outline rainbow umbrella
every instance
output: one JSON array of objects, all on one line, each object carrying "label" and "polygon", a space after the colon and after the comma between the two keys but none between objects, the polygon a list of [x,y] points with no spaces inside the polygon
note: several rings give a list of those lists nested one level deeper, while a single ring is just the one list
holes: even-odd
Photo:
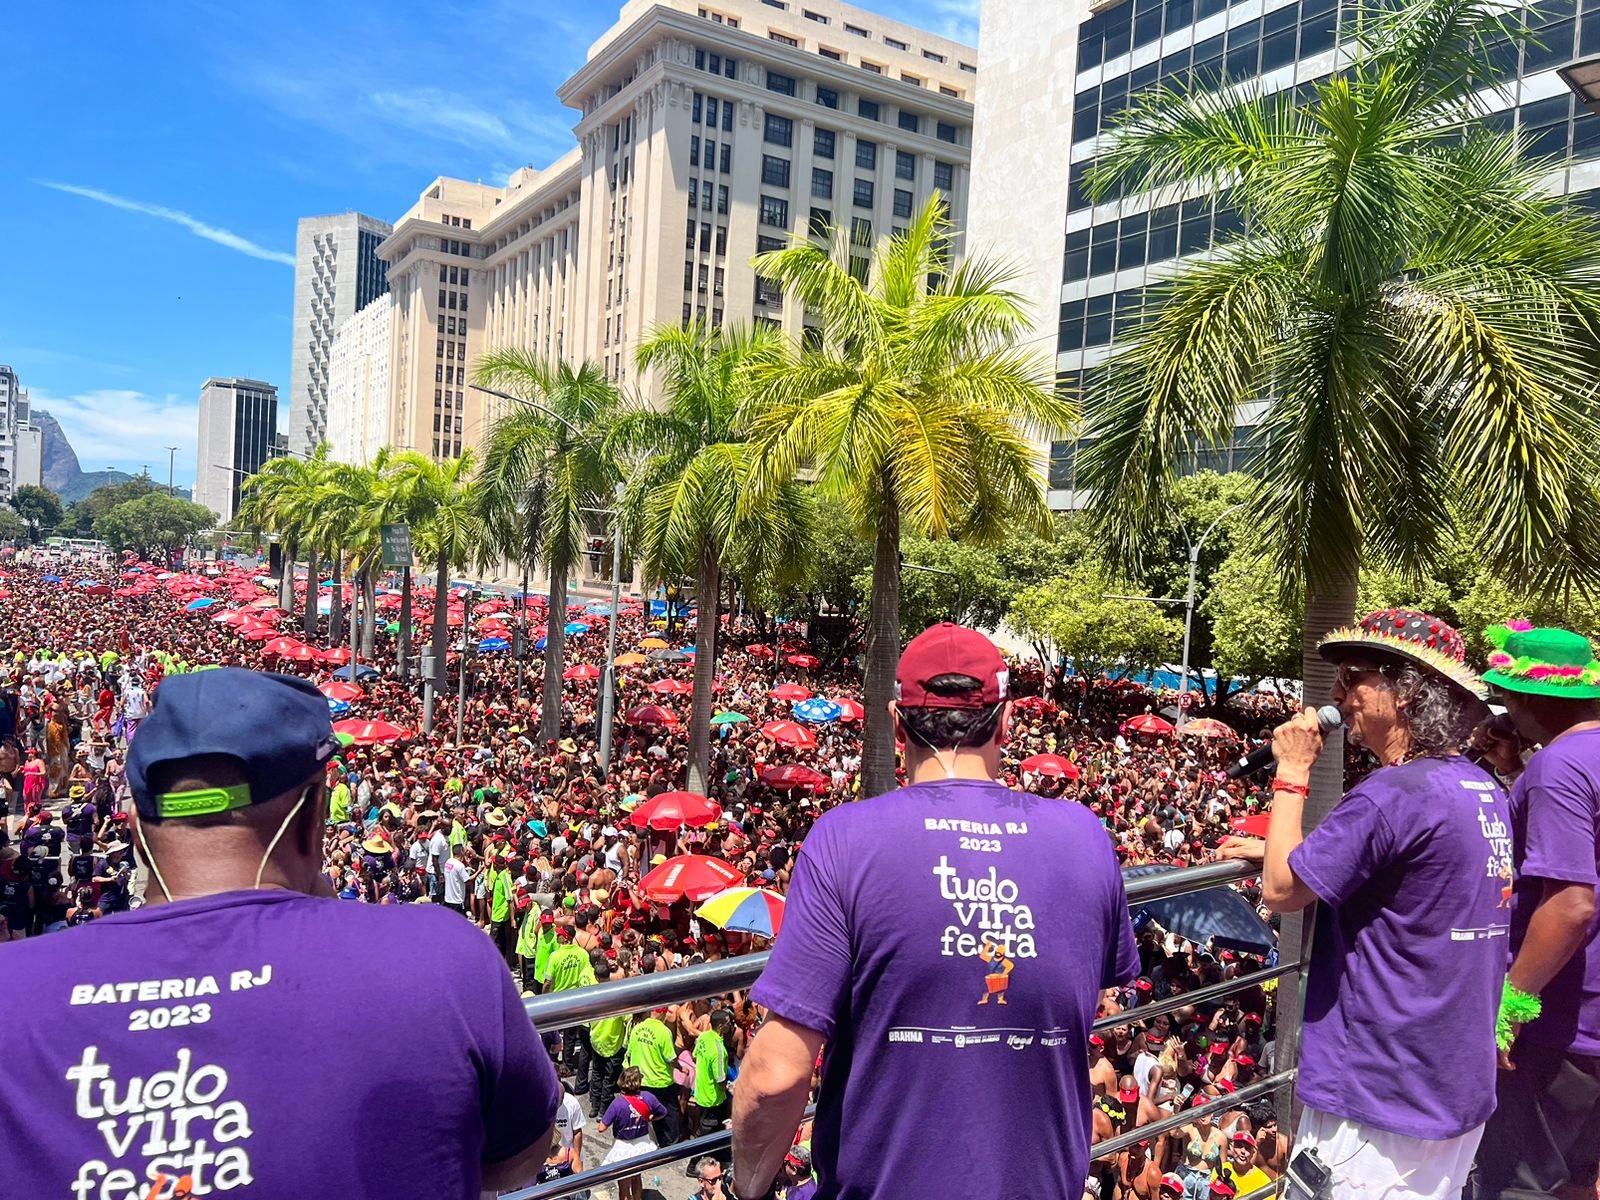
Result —
[{"label": "rainbow umbrella", "polygon": [[727,930],[749,933],[774,939],[781,928],[785,904],[785,896],[767,889],[751,887],[733,887],[718,893],[708,899],[696,910],[698,916],[714,925]]}]

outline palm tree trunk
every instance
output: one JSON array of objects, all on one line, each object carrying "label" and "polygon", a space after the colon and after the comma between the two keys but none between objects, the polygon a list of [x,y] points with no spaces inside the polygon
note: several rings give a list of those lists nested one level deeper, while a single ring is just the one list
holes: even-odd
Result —
[{"label": "palm tree trunk", "polygon": [[541,706],[541,737],[547,742],[559,738],[563,684],[565,631],[567,596],[567,572],[570,565],[552,561],[548,565],[550,578],[546,646],[543,661],[544,670]]},{"label": "palm tree trunk", "polygon": [[343,554],[336,551],[333,558],[332,586],[330,596],[330,608],[328,634],[328,643],[330,647],[337,647],[342,643],[344,628],[344,608],[342,598],[342,586]]},{"label": "palm tree trunk", "polygon": [[[1358,568],[1353,564],[1323,586],[1306,584],[1302,650],[1303,705],[1317,707],[1329,701],[1336,669],[1317,652],[1318,643],[1331,630],[1350,623],[1355,609],[1359,579]],[[1344,738],[1342,728],[1328,734],[1323,750],[1311,772],[1310,793],[1303,810],[1303,827],[1308,834],[1337,804],[1342,796],[1344,775]],[[1279,986],[1277,1000],[1278,1062],[1297,1061],[1303,989],[1293,986]],[[1283,915],[1279,937],[1280,956],[1283,961],[1301,961],[1309,944],[1315,909],[1311,906],[1299,912]],[[1288,1118],[1288,1111],[1280,1111],[1280,1120]]]},{"label": "palm tree trunk", "polygon": [[378,615],[376,607],[376,561],[371,561],[362,576],[365,619],[365,624],[362,649],[364,660],[370,662],[375,656]]},{"label": "palm tree trunk", "polygon": [[899,607],[900,579],[899,555],[900,521],[897,503],[888,486],[883,487],[876,537],[872,581],[872,595],[866,640],[861,798],[868,798],[891,790],[896,786],[894,736],[886,705],[894,698],[894,683],[900,650]]},{"label": "palm tree trunk", "polygon": [[297,548],[293,540],[289,539],[282,544],[281,553],[281,566],[279,592],[279,606],[292,616],[293,610],[293,586],[295,563]]},{"label": "palm tree trunk", "polygon": [[411,566],[407,562],[402,568],[401,599],[399,611],[398,676],[403,681],[409,677],[409,658],[412,652],[412,615],[413,607]]},{"label": "palm tree trunk", "polygon": [[309,549],[307,555],[307,575],[302,633],[304,642],[310,643],[315,636],[318,615],[317,611],[319,599],[319,557],[315,549]]},{"label": "palm tree trunk", "polygon": [[696,633],[696,648],[689,743],[688,790],[708,795],[710,742],[710,721],[712,714],[712,692],[716,671],[716,651],[720,620],[720,563],[713,547],[708,541],[701,548],[697,591],[700,601]]}]

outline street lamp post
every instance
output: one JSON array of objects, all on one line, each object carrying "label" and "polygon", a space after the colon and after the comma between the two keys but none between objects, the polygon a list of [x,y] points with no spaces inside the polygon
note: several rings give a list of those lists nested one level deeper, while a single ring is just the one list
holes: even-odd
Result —
[{"label": "street lamp post", "polygon": [[472,653],[472,646],[470,630],[470,615],[476,605],[478,594],[475,589],[468,591],[464,599],[463,642],[459,664],[458,701],[455,744],[459,747],[463,743],[464,731],[465,702],[467,693],[467,680]]},{"label": "street lamp post", "polygon": [[607,660],[602,683],[601,725],[599,748],[599,763],[604,775],[609,776],[616,700],[616,630],[619,617],[622,544],[620,529],[620,515],[614,511],[612,529],[613,554],[610,617],[608,621]]},{"label": "street lamp post", "polygon": [[168,485],[169,497],[175,495],[174,486],[174,470],[175,456],[176,450],[180,447],[174,446],[167,446],[169,453],[169,474]]}]

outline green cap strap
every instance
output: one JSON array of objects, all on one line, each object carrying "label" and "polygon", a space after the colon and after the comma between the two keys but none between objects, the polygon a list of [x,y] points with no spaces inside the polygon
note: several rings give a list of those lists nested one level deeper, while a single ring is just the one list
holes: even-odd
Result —
[{"label": "green cap strap", "polygon": [[249,784],[239,784],[225,788],[208,788],[190,791],[165,793],[156,797],[156,808],[159,818],[179,818],[222,813],[250,806],[251,800]]}]

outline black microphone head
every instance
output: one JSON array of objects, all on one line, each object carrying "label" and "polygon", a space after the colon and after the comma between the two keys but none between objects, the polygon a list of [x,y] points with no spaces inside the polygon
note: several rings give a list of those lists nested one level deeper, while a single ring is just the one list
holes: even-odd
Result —
[{"label": "black microphone head", "polygon": [[1343,724],[1342,714],[1338,707],[1330,703],[1319,707],[1316,713],[1321,731],[1326,733],[1338,728]]}]

